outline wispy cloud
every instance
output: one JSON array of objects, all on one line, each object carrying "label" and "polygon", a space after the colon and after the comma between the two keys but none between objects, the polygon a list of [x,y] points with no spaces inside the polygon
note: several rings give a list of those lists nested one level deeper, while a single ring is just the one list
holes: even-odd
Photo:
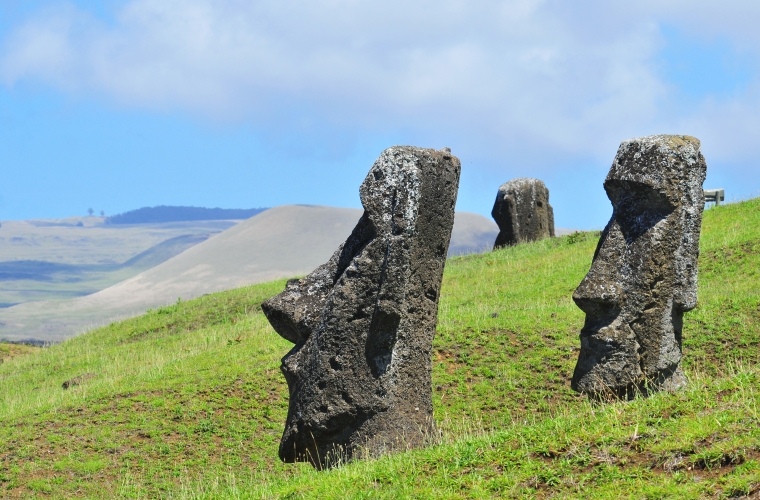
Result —
[{"label": "wispy cloud", "polygon": [[238,120],[274,130],[290,130],[312,122],[336,130],[385,130],[402,128],[456,142],[457,146],[493,160],[504,153],[533,164],[549,164],[560,157],[594,158],[610,156],[610,145],[632,136],[671,131],[692,133],[712,142],[713,151],[737,162],[754,154],[752,143],[760,123],[760,100],[755,78],[740,94],[716,98],[708,94],[688,101],[678,98],[679,86],[663,79],[656,59],[664,44],[661,25],[676,26],[688,36],[721,37],[755,59],[760,46],[756,22],[760,17],[760,6],[746,1],[728,5],[705,1],[577,2],[530,0],[475,2],[460,0],[366,2],[349,0],[253,2],[240,0],[132,0],[117,13],[115,23],[106,23],[71,4],[40,12],[12,30],[5,40],[0,63],[0,75],[9,86],[33,80],[73,93],[95,93],[122,104],[160,110],[181,109],[217,120]]}]

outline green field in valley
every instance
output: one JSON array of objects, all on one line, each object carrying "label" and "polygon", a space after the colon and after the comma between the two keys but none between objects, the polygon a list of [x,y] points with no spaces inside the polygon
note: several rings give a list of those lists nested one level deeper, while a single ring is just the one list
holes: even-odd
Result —
[{"label": "green field in valley", "polygon": [[198,221],[167,223],[123,225],[105,225],[102,217],[74,217],[65,219],[17,221],[3,221],[0,227],[0,309],[27,302],[49,300],[64,300],[91,294],[125,280],[164,261],[234,225],[238,221]]},{"label": "green field in valley", "polygon": [[[570,297],[589,267],[599,233],[581,233],[481,254],[450,258],[445,271],[433,357],[434,414],[441,433],[433,446],[319,472],[304,464],[281,464],[276,456],[287,408],[287,389],[278,362],[291,346],[272,331],[258,304],[284,288],[283,280],[220,293],[158,309],[44,349],[0,348],[0,497],[19,498],[497,498],[670,498],[737,497],[760,493],[760,369],[760,199],[706,209],[701,242],[698,308],[684,316],[684,367],[691,384],[684,391],[625,402],[593,404],[570,390],[569,382],[578,352],[583,315]],[[62,383],[78,376],[80,383],[64,391]]]}]

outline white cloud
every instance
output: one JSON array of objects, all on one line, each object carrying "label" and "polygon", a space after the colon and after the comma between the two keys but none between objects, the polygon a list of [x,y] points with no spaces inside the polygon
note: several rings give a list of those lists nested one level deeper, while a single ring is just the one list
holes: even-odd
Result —
[{"label": "white cloud", "polygon": [[389,130],[400,127],[455,142],[483,158],[509,153],[521,161],[550,162],[565,155],[608,159],[621,139],[658,132],[691,132],[721,143],[713,149],[728,158],[748,158],[752,152],[748,142],[760,126],[760,100],[753,88],[722,103],[707,99],[687,108],[672,103],[673,89],[659,77],[655,60],[662,45],[661,24],[676,26],[695,36],[727,37],[743,50],[756,50],[759,5],[743,2],[729,5],[706,1],[568,2],[541,0],[486,1],[442,0],[367,2],[353,0],[279,1],[209,0],[132,0],[120,10],[113,25],[103,23],[86,12],[70,5],[39,13],[7,35],[0,61],[0,76],[10,85],[36,80],[74,93],[96,93],[121,103],[156,109],[183,109],[219,120],[241,120],[260,126],[296,128],[304,121],[338,129]]}]

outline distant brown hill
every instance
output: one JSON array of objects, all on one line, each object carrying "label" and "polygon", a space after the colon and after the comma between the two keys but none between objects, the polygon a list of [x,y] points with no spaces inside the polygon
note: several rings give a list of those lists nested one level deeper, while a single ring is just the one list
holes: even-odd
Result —
[{"label": "distant brown hill", "polygon": [[[303,275],[325,262],[350,233],[361,215],[362,210],[316,206],[287,205],[269,209],[220,233],[166,261],[122,282],[93,294],[68,300],[26,303],[0,310],[0,338],[18,340],[31,338],[48,341],[59,341],[116,319],[140,314],[149,308],[194,298],[203,294],[281,278]],[[477,214],[457,213],[450,248],[450,255],[489,250],[499,229],[493,222]]]}]

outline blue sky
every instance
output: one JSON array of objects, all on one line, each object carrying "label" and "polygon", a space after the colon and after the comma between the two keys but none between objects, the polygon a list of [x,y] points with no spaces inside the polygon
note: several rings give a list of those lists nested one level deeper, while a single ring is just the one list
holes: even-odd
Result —
[{"label": "blue sky", "polygon": [[616,2],[520,0],[476,3],[452,0],[372,3],[344,0],[253,2],[240,0],[4,1],[0,15],[0,220],[84,215],[88,207],[112,214],[140,207],[164,204],[243,208],[299,203],[359,207],[358,187],[381,150],[395,144],[451,148],[464,164],[457,209],[489,215],[499,184],[516,177],[537,177],[547,182],[559,227],[600,228],[612,212],[601,185],[620,141],[654,133],[683,133],[699,137],[709,166],[706,187],[725,187],[729,200],[760,196],[760,173],[753,148],[760,130],[760,92],[758,73],[760,7],[742,1],[718,6],[713,2]]}]

